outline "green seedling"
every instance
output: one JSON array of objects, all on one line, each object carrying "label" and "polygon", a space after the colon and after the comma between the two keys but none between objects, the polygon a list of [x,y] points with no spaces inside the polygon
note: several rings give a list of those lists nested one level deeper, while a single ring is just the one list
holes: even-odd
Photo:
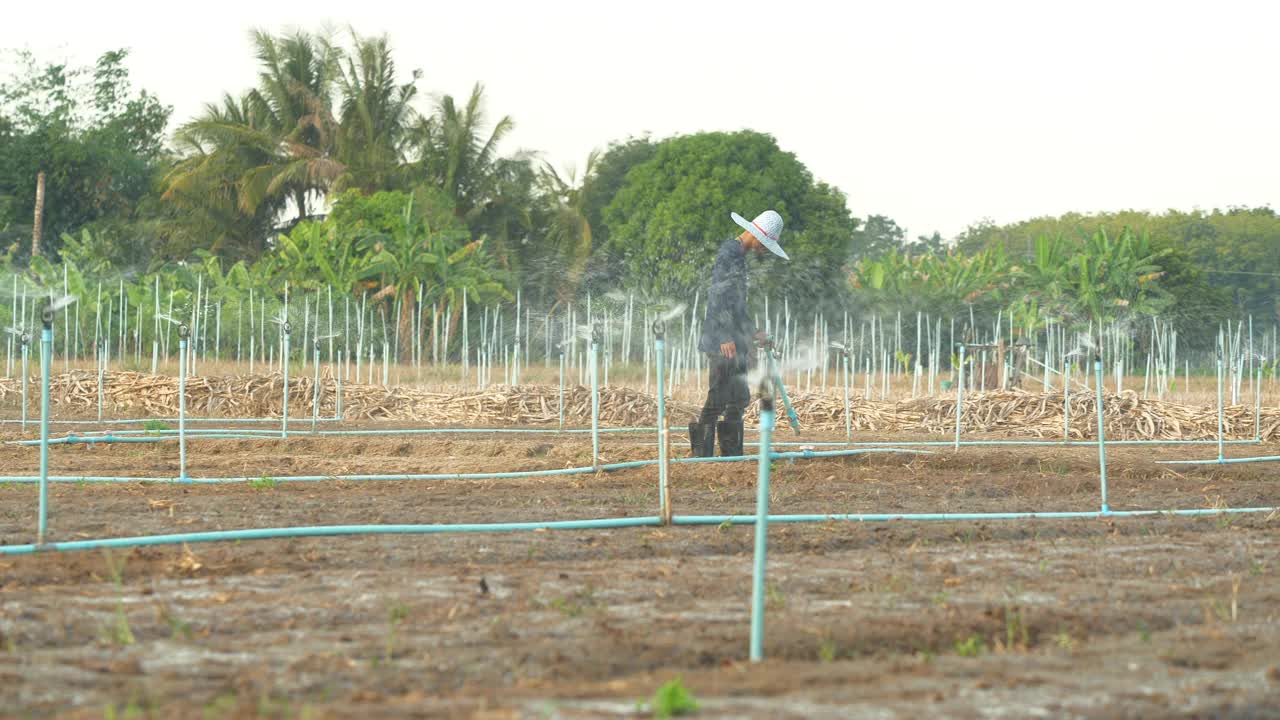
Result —
[{"label": "green seedling", "polygon": [[401,624],[407,619],[409,611],[408,607],[403,605],[396,605],[390,609],[389,614],[387,632],[384,645],[383,662],[389,662],[393,654],[398,630]]},{"label": "green seedling", "polygon": [[982,638],[976,633],[961,641],[956,642],[954,648],[956,653],[962,657],[978,657],[986,651],[986,645]]},{"label": "green seedling", "polygon": [[838,649],[834,640],[830,638],[826,638],[820,644],[818,650],[818,657],[820,662],[827,663],[833,662],[837,656]]},{"label": "green seedling", "polygon": [[109,548],[104,548],[103,553],[109,575],[116,588],[118,597],[113,622],[103,630],[103,636],[110,643],[121,647],[134,644],[136,640],[131,630],[124,607],[123,584],[124,559],[120,558],[118,562]]},{"label": "green seedling", "polygon": [[650,702],[650,707],[654,718],[664,719],[695,713],[700,706],[690,691],[683,686],[681,677],[677,677],[661,686],[654,694]]},{"label": "green seedling", "polygon": [[776,610],[785,608],[786,604],[786,600],[785,596],[777,585],[773,584],[768,584],[766,590],[766,606],[770,609]]},{"label": "green seedling", "polygon": [[275,478],[265,475],[249,482],[249,486],[257,490],[266,490],[273,489],[277,486],[278,482]]},{"label": "green seedling", "polygon": [[149,420],[144,423],[144,430],[149,434],[159,434],[160,432],[170,430],[170,426],[162,421],[158,420]]}]

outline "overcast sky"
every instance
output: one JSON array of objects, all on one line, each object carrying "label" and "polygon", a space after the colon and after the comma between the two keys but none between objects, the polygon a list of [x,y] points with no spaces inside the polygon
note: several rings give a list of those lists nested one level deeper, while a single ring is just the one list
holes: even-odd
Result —
[{"label": "overcast sky", "polygon": [[939,230],[948,239],[982,217],[1004,222],[1067,211],[1280,205],[1280,41],[1280,3],[1268,2],[820,2],[457,2],[329,2],[285,3],[226,0],[215,3],[7,3],[0,26],[0,48],[30,48],[42,58],[88,63],[107,48],[128,47],[133,79],[174,107],[176,124],[225,91],[238,93],[255,82],[248,30],[354,26],[361,34],[389,34],[402,71],[423,70],[422,91],[465,95],[476,80],[486,83],[490,115],[511,114],[518,125],[506,149],[532,148],[557,165],[581,164],[590,150],[626,136],[750,128],[770,133],[823,180],[845,190],[854,215],[886,214],[907,228],[910,237]]}]

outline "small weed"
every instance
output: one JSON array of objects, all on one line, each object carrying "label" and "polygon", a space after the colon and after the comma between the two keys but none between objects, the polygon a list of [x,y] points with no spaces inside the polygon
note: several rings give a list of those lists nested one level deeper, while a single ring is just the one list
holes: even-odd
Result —
[{"label": "small weed", "polygon": [[962,657],[976,657],[982,654],[986,651],[986,645],[982,638],[976,633],[961,641],[956,641],[954,648],[956,653]]},{"label": "small weed", "polygon": [[557,610],[568,617],[578,617],[588,610],[595,609],[599,604],[594,594],[594,588],[589,585],[582,589],[576,591],[565,597],[555,598],[548,603],[549,607]]},{"label": "small weed", "polygon": [[732,527],[732,522],[728,519],[726,519],[717,526],[717,530],[720,532],[725,532],[729,531]]},{"label": "small weed", "polygon": [[931,601],[936,607],[943,608],[947,607],[949,600],[949,595],[944,591],[935,592],[931,597]]},{"label": "small weed", "polygon": [[1005,606],[1005,617],[1006,631],[1004,648],[1008,651],[1017,648],[1025,649],[1030,646],[1029,632],[1021,611],[1013,609],[1009,604]]},{"label": "small weed", "polygon": [[776,584],[768,584],[766,588],[765,598],[767,608],[775,610],[779,610],[785,608],[786,604],[786,600],[785,596]]},{"label": "small weed", "polygon": [[1149,643],[1151,640],[1151,635],[1150,628],[1144,620],[1139,619],[1137,625],[1137,629],[1140,640],[1145,643]]},{"label": "small weed", "polygon": [[682,678],[678,677],[663,685],[655,692],[650,702],[650,707],[654,718],[665,719],[693,713],[699,709],[699,705],[690,691],[683,686]]},{"label": "small weed", "polygon": [[171,429],[170,426],[162,421],[152,419],[154,420],[149,420],[144,423],[144,430],[149,434],[156,434]]},{"label": "small weed", "polygon": [[1076,641],[1072,638],[1070,634],[1064,631],[1061,631],[1054,635],[1053,641],[1056,646],[1061,649],[1070,652],[1076,647]]},{"label": "small weed", "polygon": [[408,616],[409,612],[408,606],[400,605],[396,605],[389,610],[388,625],[384,646],[383,663],[390,662],[394,651],[397,633],[400,626]]},{"label": "small weed", "polygon": [[249,486],[257,490],[268,490],[273,489],[277,486],[278,482],[275,478],[265,475],[249,482]]},{"label": "small weed", "polygon": [[109,705],[104,708],[103,720],[132,720],[144,718],[144,712],[135,699],[130,699],[125,705],[118,709],[113,705]]},{"label": "small weed", "polygon": [[203,720],[217,720],[232,717],[237,710],[239,705],[237,698],[234,694],[228,692],[221,694],[213,700],[206,704],[202,710],[202,716]]},{"label": "small weed", "polygon": [[136,641],[129,625],[127,615],[125,611],[123,593],[123,583],[124,559],[117,560],[109,548],[104,548],[103,553],[109,575],[116,588],[118,597],[113,621],[107,626],[103,628],[102,636],[108,643],[123,647],[134,644]]},{"label": "small weed", "polygon": [[820,643],[818,650],[818,657],[820,662],[827,663],[834,661],[837,656],[838,649],[834,640],[827,638]]},{"label": "small weed", "polygon": [[1257,577],[1262,576],[1266,570],[1266,566],[1261,561],[1255,560],[1251,562],[1250,573],[1251,575]]}]

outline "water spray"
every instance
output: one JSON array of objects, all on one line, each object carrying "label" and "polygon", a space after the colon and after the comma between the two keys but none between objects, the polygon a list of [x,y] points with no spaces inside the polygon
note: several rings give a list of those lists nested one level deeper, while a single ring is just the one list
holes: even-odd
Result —
[{"label": "water spray", "polygon": [[32,338],[29,332],[24,328],[17,326],[6,327],[6,332],[17,339],[20,344],[21,352],[22,383],[21,396],[22,405],[21,412],[21,432],[26,433],[29,377],[28,368],[29,345]]},{"label": "water spray", "polygon": [[846,430],[846,439],[851,442],[852,438],[851,425],[851,413],[849,387],[850,357],[850,349],[838,342],[831,342],[830,349],[835,352],[841,357],[842,363],[842,376],[844,411]]}]

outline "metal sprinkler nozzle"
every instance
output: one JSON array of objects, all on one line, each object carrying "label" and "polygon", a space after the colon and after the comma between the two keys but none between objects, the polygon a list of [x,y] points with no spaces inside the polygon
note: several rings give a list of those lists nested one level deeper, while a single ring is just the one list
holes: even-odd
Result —
[{"label": "metal sprinkler nozzle", "polygon": [[46,329],[52,329],[53,320],[54,318],[53,299],[52,296],[42,309],[41,316],[43,327]]},{"label": "metal sprinkler nozzle", "polygon": [[291,324],[288,322],[284,322],[281,326],[283,334],[287,335],[291,335]]},{"label": "metal sprinkler nozzle", "polygon": [[593,324],[591,331],[591,342],[596,345],[599,345],[601,342],[601,334],[598,325]]},{"label": "metal sprinkler nozzle", "polygon": [[24,330],[19,337],[21,345],[26,346],[30,344],[31,338],[31,334]]},{"label": "metal sprinkler nozzle", "polygon": [[190,334],[190,327],[185,323],[180,323],[178,329],[178,335],[180,339],[185,340],[189,338]]},{"label": "metal sprinkler nozzle", "polygon": [[652,331],[657,339],[664,339],[665,335],[665,323],[661,320],[655,320],[652,326]]}]

